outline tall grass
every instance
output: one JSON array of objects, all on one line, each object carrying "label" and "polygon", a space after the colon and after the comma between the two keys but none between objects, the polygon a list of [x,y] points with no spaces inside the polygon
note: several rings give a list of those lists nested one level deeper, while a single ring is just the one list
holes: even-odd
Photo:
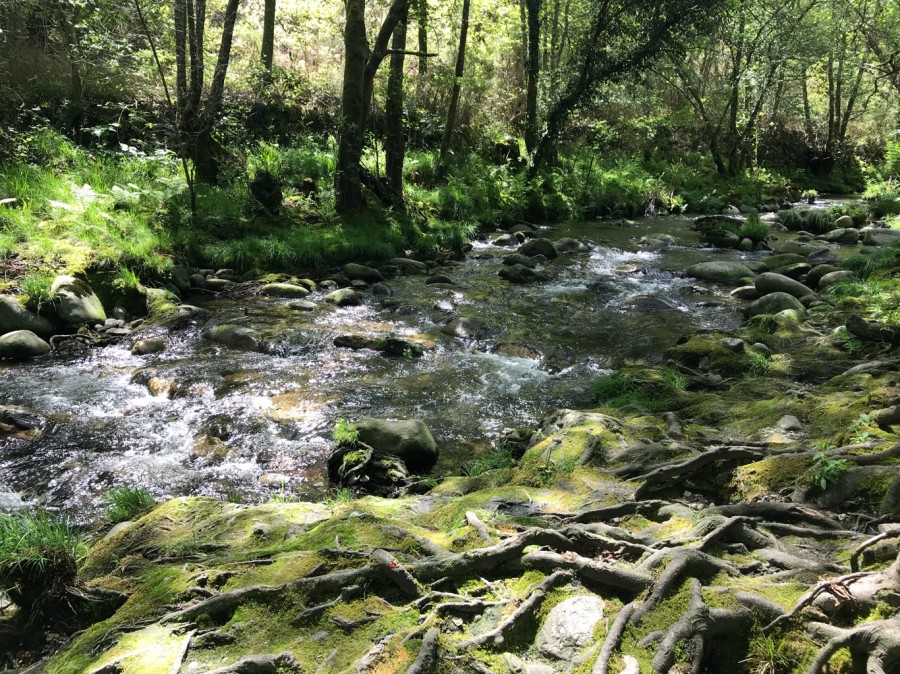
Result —
[{"label": "tall grass", "polygon": [[111,522],[116,523],[133,519],[144,514],[153,508],[157,504],[149,492],[141,488],[124,486],[112,489],[105,494],[103,500],[106,510],[106,516]]}]

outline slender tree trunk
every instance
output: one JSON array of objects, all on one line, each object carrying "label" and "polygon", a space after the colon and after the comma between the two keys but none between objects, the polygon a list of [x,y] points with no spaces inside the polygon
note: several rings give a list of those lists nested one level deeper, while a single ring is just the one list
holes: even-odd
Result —
[{"label": "slender tree trunk", "polygon": [[426,55],[428,52],[428,0],[416,0],[415,5],[415,17],[417,25],[418,43],[418,48],[420,55],[418,59],[419,93],[424,85],[424,78],[428,70],[428,58]]},{"label": "slender tree trunk", "polygon": [[525,142],[528,153],[533,152],[537,144],[538,136],[538,82],[540,71],[540,55],[539,51],[540,37],[540,22],[541,0],[525,0],[528,33],[526,67],[526,109]]},{"label": "slender tree trunk", "polygon": [[83,113],[84,102],[83,91],[83,82],[80,69],[80,37],[78,27],[81,15],[81,8],[77,4],[72,6],[69,20],[65,28],[70,73],[69,94],[72,127],[78,127]]},{"label": "slender tree trunk", "polygon": [[186,0],[174,0],[174,25],[176,68],[176,104],[179,111],[185,110],[187,103],[188,90],[187,77],[187,15]]},{"label": "slender tree trunk", "polygon": [[407,17],[405,16],[397,25],[394,31],[392,43],[392,51],[386,97],[385,162],[387,183],[398,196],[402,196],[403,186],[402,179],[406,140],[405,136],[403,82],[406,44],[407,38]]},{"label": "slender tree trunk", "polygon": [[268,71],[272,69],[274,53],[274,36],[276,12],[276,0],[265,0],[263,23],[263,30],[261,50],[261,60],[263,68]]},{"label": "slender tree trunk", "polygon": [[335,183],[337,212],[342,214],[359,211],[363,204],[359,162],[362,154],[364,129],[362,125],[366,115],[367,102],[363,98],[366,65],[369,54],[365,22],[365,0],[346,0],[346,18],[344,34],[345,56],[342,96],[342,116]]},{"label": "slender tree trunk", "polygon": [[807,72],[805,67],[801,72],[802,96],[805,128],[807,137],[807,143],[812,147],[814,140],[814,129],[812,120],[808,89]]},{"label": "slender tree trunk", "polygon": [[470,0],[463,0],[462,19],[455,71],[455,77],[449,104],[446,123],[440,151],[441,164],[446,163],[456,122],[461,89],[461,82],[464,72],[466,46],[469,20]]}]

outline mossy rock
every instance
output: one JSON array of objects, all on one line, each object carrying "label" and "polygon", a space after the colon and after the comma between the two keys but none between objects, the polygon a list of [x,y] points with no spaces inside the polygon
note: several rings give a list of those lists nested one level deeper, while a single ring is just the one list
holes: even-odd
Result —
[{"label": "mossy rock", "polygon": [[753,359],[746,353],[736,353],[722,344],[721,340],[730,336],[720,332],[710,332],[691,335],[681,342],[667,351],[666,356],[670,359],[693,369],[705,369],[724,376],[731,376],[743,374],[751,369],[753,365]]}]

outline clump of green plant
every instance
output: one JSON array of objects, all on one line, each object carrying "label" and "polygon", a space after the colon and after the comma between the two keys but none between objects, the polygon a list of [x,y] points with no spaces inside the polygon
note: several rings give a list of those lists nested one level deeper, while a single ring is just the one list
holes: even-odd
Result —
[{"label": "clump of green plant", "polygon": [[750,367],[748,371],[749,376],[753,378],[761,377],[768,373],[771,367],[771,362],[768,357],[764,354],[754,350],[749,350],[747,354],[750,360]]},{"label": "clump of green plant", "polygon": [[848,331],[843,325],[833,333],[834,340],[845,350],[851,355],[852,355],[859,351],[863,346],[862,342]]},{"label": "clump of green plant", "polygon": [[870,218],[875,219],[880,219],[887,216],[900,214],[900,184],[892,180],[888,180],[881,183],[872,183],[867,187],[864,197],[868,203],[868,209]]},{"label": "clump of green plant", "polygon": [[85,556],[87,549],[78,532],[65,522],[45,512],[0,515],[0,590],[29,617],[39,618],[64,602],[75,586],[78,567]]},{"label": "clump of green plant", "polygon": [[805,200],[810,204],[814,204],[818,196],[819,196],[817,191],[812,189],[802,191],[801,198]]},{"label": "clump of green plant", "polygon": [[855,226],[862,226],[867,221],[867,215],[865,211],[858,206],[837,205],[829,207],[826,211],[827,214],[835,220],[842,216],[848,216],[852,218]]},{"label": "clump of green plant", "polygon": [[803,227],[803,218],[801,212],[791,209],[779,211],[776,216],[776,220],[790,231],[800,231]]},{"label": "clump of green plant", "polygon": [[847,461],[843,459],[834,459],[830,457],[823,451],[817,451],[813,457],[813,464],[809,475],[811,483],[824,493],[830,485],[834,484],[847,469]]},{"label": "clump of green plant", "polygon": [[466,463],[463,468],[463,473],[467,476],[474,477],[495,469],[510,468],[516,465],[516,461],[511,451],[506,449],[498,449]]},{"label": "clump of green plant", "polygon": [[31,271],[21,279],[18,284],[22,295],[22,302],[23,306],[35,312],[39,312],[43,306],[49,304],[52,300],[51,286],[54,278],[51,273],[40,271]]},{"label": "clump of green plant", "polygon": [[330,490],[325,497],[324,502],[328,507],[333,507],[338,504],[351,502],[356,499],[356,493],[350,488],[344,487],[340,487],[335,489]]},{"label": "clump of green plant", "polygon": [[869,414],[863,413],[859,415],[859,417],[850,424],[849,430],[851,434],[850,441],[854,444],[860,444],[865,442],[870,438],[870,433],[865,429],[872,424],[872,420]]},{"label": "clump of green plant", "polygon": [[357,442],[359,437],[359,431],[342,417],[335,422],[335,426],[332,432],[332,437],[335,442],[340,445],[351,445]]},{"label": "clump of green plant", "polygon": [[835,218],[824,211],[808,211],[803,218],[803,229],[810,232],[818,234],[823,234],[833,230],[835,227]]},{"label": "clump of green plant", "polygon": [[869,255],[856,255],[843,261],[842,266],[856,273],[861,279],[866,279],[878,272],[894,270],[900,267],[900,243],[894,243],[888,246],[879,247]]},{"label": "clump of green plant", "polygon": [[754,212],[749,214],[746,221],[742,224],[738,233],[741,238],[748,238],[755,244],[761,242],[765,242],[771,234],[771,226],[767,223],[762,221],[758,212]]},{"label": "clump of green plant", "polygon": [[153,508],[156,504],[155,499],[147,490],[137,487],[123,486],[112,489],[104,495],[103,502],[106,508],[106,516],[111,522],[116,523],[131,520],[144,514]]},{"label": "clump of green plant", "polygon": [[593,392],[597,402],[611,407],[619,408],[629,405],[638,405],[652,412],[663,411],[675,405],[678,393],[686,387],[686,381],[683,376],[671,370],[666,370],[661,379],[640,379],[621,372],[597,378],[593,385]]}]

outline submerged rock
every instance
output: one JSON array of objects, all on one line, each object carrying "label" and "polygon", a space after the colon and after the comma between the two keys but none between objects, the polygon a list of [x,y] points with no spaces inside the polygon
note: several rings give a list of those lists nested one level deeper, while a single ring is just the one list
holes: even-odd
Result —
[{"label": "submerged rock", "polygon": [[463,317],[458,317],[450,320],[441,330],[444,334],[462,338],[470,338],[479,339],[485,337],[489,331],[485,324],[475,319]]},{"label": "submerged rock", "polygon": [[168,343],[166,339],[162,337],[157,337],[138,340],[134,343],[131,349],[132,355],[148,355],[162,352],[166,350]]},{"label": "submerged rock", "polygon": [[554,243],[554,246],[558,253],[584,253],[590,251],[590,247],[583,242],[573,238],[561,238]]},{"label": "submerged rock", "polygon": [[524,265],[518,264],[508,266],[504,266],[499,272],[497,276],[511,283],[518,284],[525,284],[540,281],[547,281],[547,276]]},{"label": "submerged rock", "polygon": [[258,351],[260,344],[257,333],[252,329],[241,326],[225,324],[215,326],[205,333],[205,338],[209,340],[227,347],[241,350],[252,351]]},{"label": "submerged rock", "polygon": [[533,258],[522,255],[518,253],[515,253],[507,256],[503,259],[503,264],[508,266],[519,265],[527,267],[530,269],[534,269],[537,265],[537,261]]}]

